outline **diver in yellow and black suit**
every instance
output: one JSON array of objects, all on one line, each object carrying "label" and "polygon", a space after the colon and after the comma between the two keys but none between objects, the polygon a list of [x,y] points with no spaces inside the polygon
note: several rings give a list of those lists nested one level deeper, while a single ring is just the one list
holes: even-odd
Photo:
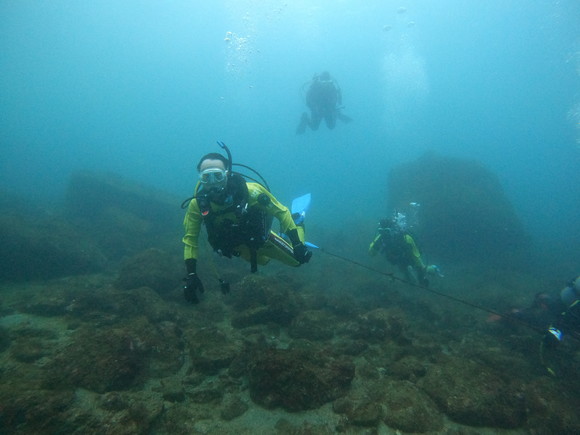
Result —
[{"label": "diver in yellow and black suit", "polygon": [[[206,225],[209,243],[216,252],[226,257],[239,256],[251,263],[251,271],[255,273],[258,264],[263,265],[274,259],[295,267],[308,262],[312,254],[304,243],[304,228],[300,225],[296,225],[288,208],[283,205],[261,184],[247,181],[240,175],[233,173],[229,150],[221,143],[220,144],[228,153],[229,159],[218,153],[211,153],[202,157],[197,167],[200,177],[194,197],[189,204],[184,221],[185,233],[183,239],[184,245],[184,257],[187,273],[184,295],[187,302],[198,303],[197,292],[204,292],[204,287],[197,274],[198,240],[202,224]],[[281,232],[287,236],[291,243],[269,229],[274,217],[280,222]]]},{"label": "diver in yellow and black suit", "polygon": [[[560,312],[548,328],[543,338],[541,346],[541,356],[542,362],[550,374],[555,375],[565,366],[560,366],[558,354],[555,351],[568,336],[574,338],[576,343],[575,350],[580,339],[580,275],[569,282],[565,288],[561,290],[559,297],[551,298],[559,302]],[[566,363],[566,358],[562,357],[562,362]],[[572,357],[570,360],[575,361]]]},{"label": "diver in yellow and black suit", "polygon": [[395,213],[393,219],[381,219],[376,236],[369,246],[369,255],[375,255],[381,252],[391,264],[396,265],[408,281],[425,286],[430,285],[427,276],[433,274],[441,275],[437,266],[433,265],[426,266],[423,261],[419,250],[413,238],[405,229],[404,221],[405,217],[402,213]]}]

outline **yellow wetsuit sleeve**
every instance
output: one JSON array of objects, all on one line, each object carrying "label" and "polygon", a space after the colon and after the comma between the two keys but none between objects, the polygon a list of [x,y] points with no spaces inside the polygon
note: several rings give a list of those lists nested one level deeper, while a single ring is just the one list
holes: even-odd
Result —
[{"label": "yellow wetsuit sleeve", "polygon": [[198,255],[199,237],[203,221],[197,200],[193,199],[189,205],[184,219],[184,223],[185,234],[182,240],[184,244],[184,260],[191,259],[197,259]]},{"label": "yellow wetsuit sleeve", "polygon": [[405,240],[406,242],[409,246],[411,250],[413,257],[415,261],[415,265],[421,268],[425,267],[421,258],[421,256],[420,252],[415,243],[413,238],[410,235],[406,234],[405,236]]},{"label": "yellow wetsuit sleeve", "polygon": [[[285,233],[297,228],[293,220],[289,209],[281,203],[268,191],[261,185],[257,183],[253,183],[247,182],[249,197],[248,203],[249,207],[257,207],[263,210],[268,214],[277,219],[280,223],[281,231]],[[270,200],[268,205],[265,206],[258,203],[258,197],[262,194],[267,195]]]}]

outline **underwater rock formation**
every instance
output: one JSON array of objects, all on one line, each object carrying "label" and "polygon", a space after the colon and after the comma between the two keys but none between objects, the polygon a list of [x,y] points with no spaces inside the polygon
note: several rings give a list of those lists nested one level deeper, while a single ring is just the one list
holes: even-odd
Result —
[{"label": "underwater rock formation", "polygon": [[158,249],[150,248],[127,259],[121,264],[118,276],[115,285],[121,289],[132,289],[142,287],[148,287],[155,290],[161,294],[166,293],[178,286],[183,274],[181,258],[170,255]]},{"label": "underwater rock formation", "polygon": [[94,272],[102,269],[105,263],[103,255],[99,249],[90,243],[86,236],[71,224],[61,217],[46,214],[39,211],[34,214],[22,214],[16,211],[0,210],[0,280],[21,281],[36,279],[48,279],[62,276]]},{"label": "underwater rock formation", "polygon": [[1,327],[0,328],[0,353],[4,351],[10,346],[11,342],[10,336],[5,328]]},{"label": "underwater rock formation", "polygon": [[410,382],[403,381],[376,380],[375,385],[367,390],[355,390],[344,397],[337,399],[333,404],[333,410],[337,413],[346,415],[349,422],[358,426],[375,427],[381,420],[390,427],[400,431],[415,433],[435,432],[443,428],[443,419],[434,402],[419,388]]},{"label": "underwater rock formation", "polygon": [[142,384],[147,377],[158,372],[175,370],[177,361],[173,358],[169,361],[163,361],[168,358],[167,352],[175,352],[179,349],[176,335],[167,334],[168,331],[150,322],[144,317],[139,317],[126,325],[104,326],[97,331],[89,327],[81,327],[72,335],[70,343],[46,367],[44,387],[51,389],[60,389],[81,388],[100,393],[123,390]]},{"label": "underwater rock formation", "polygon": [[242,328],[254,325],[273,323],[281,325],[288,325],[299,312],[301,304],[300,297],[292,291],[291,287],[270,278],[254,275],[248,275],[242,279],[232,296],[232,300],[235,311],[231,323],[235,328]]},{"label": "underwater rock formation", "polygon": [[[179,206],[179,200],[111,175],[100,175],[82,172],[72,176],[68,185],[64,210],[56,207],[50,211],[34,207],[0,192],[0,280],[21,281],[37,279],[48,279],[103,271],[108,267],[116,267],[117,262],[123,258],[153,248],[163,249],[167,252],[179,252],[179,242],[181,235],[183,213]],[[166,286],[161,285],[160,291],[165,291]]]},{"label": "underwater rock formation", "polygon": [[405,336],[404,332],[407,327],[407,321],[402,311],[397,308],[388,309],[380,308],[358,316],[355,320],[351,320],[343,323],[338,329],[338,333],[354,339],[364,340],[367,342],[383,342],[386,340],[391,340],[401,343],[405,343],[409,340]]},{"label": "underwater rock formation", "polygon": [[293,321],[288,331],[288,333],[292,338],[312,340],[329,340],[333,338],[336,322],[336,317],[322,310],[306,310],[308,311],[301,312]]},{"label": "underwater rock formation", "polygon": [[[213,268],[200,264],[206,289],[198,305],[185,304],[180,287],[183,263],[180,254],[180,223],[166,230],[162,239],[148,238],[157,223],[137,228],[123,225],[149,221],[135,209],[122,210],[123,201],[114,200],[116,212],[105,217],[72,214],[75,230],[90,227],[89,246],[99,245],[109,261],[105,273],[75,274],[58,279],[0,284],[0,433],[209,434],[238,433],[322,434],[427,433],[468,434],[503,431],[514,435],[536,433],[580,433],[580,397],[575,343],[564,343],[558,350],[571,369],[561,378],[547,377],[536,353],[540,337],[522,328],[506,328],[490,336],[482,316],[439,299],[351,266],[325,261],[303,268],[287,268],[273,263],[256,274],[248,274],[246,265],[224,260],[218,272],[231,283],[231,293],[221,294]],[[466,267],[457,286],[471,288],[475,297],[488,299],[495,282]],[[508,295],[516,282],[528,291],[538,281],[516,272],[495,293]],[[118,236],[120,244],[109,250],[101,232],[111,230],[111,240]],[[137,235],[140,245],[124,245]],[[101,206],[106,208],[106,196],[101,193]]]},{"label": "underwater rock formation", "polygon": [[166,245],[170,241],[180,240],[183,214],[179,206],[180,200],[161,193],[150,187],[145,187],[115,175],[80,172],[72,175],[67,188],[65,205],[67,214],[74,222],[93,238],[99,247],[110,260],[116,261],[127,255],[131,255],[152,247],[172,249],[174,245]]},{"label": "underwater rock formation", "polygon": [[517,428],[525,422],[526,416],[526,405],[521,389],[518,385],[511,385],[510,379],[505,379],[488,367],[462,358],[447,358],[446,363],[437,366],[427,372],[426,376],[419,381],[419,386],[424,389],[446,415],[457,422],[473,426],[491,426],[505,428]]},{"label": "underwater rock formation", "polygon": [[405,211],[412,201],[420,204],[418,222],[412,230],[418,237],[419,244],[428,254],[438,258],[461,261],[468,259],[500,262],[510,258],[515,259],[529,246],[529,240],[515,211],[505,194],[497,177],[476,161],[441,156],[433,153],[428,153],[415,161],[394,167],[389,175],[388,192],[390,209]]},{"label": "underwater rock formation", "polygon": [[187,340],[190,344],[190,354],[192,367],[199,372],[205,375],[213,375],[217,374],[223,369],[227,369],[241,351],[242,346],[239,342],[231,340],[228,336],[218,329],[213,328],[204,328],[194,332],[186,334]]},{"label": "underwater rock formation", "polygon": [[434,402],[419,388],[411,382],[401,381],[389,382],[385,387],[385,394],[384,403],[386,410],[384,420],[388,426],[402,431],[421,433],[431,431],[438,431],[442,429],[443,425],[443,419]]},{"label": "underwater rock formation", "polygon": [[2,408],[0,415],[0,427],[3,433],[70,433],[74,432],[75,425],[73,421],[74,415],[70,410],[75,400],[75,394],[71,391],[53,391],[34,389],[16,389],[12,391],[5,387],[0,393],[0,401]]},{"label": "underwater rock formation", "polygon": [[289,411],[298,411],[318,408],[325,403],[344,395],[354,377],[355,368],[353,363],[345,359],[335,359],[320,354],[314,355],[310,352],[292,350],[272,349],[257,355],[252,362],[249,377],[249,384],[252,400],[267,408],[274,408],[279,406]]}]

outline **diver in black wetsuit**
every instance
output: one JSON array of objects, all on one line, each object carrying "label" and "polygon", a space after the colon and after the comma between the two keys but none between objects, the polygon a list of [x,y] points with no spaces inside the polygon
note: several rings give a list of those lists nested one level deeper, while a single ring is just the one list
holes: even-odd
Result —
[{"label": "diver in black wetsuit", "polygon": [[341,113],[342,105],[342,93],[340,87],[327,71],[315,75],[309,84],[308,90],[306,94],[306,103],[310,110],[310,116],[305,112],[303,113],[299,124],[296,130],[296,134],[303,134],[308,126],[313,131],[317,130],[323,118],[329,130],[335,128],[337,118],[346,124],[353,119]]}]

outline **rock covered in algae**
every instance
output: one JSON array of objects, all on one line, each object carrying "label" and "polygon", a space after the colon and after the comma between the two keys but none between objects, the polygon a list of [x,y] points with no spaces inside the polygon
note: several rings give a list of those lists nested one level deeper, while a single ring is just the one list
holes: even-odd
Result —
[{"label": "rock covered in algae", "polygon": [[183,266],[179,260],[159,249],[154,248],[150,248],[134,255],[124,261],[121,266],[119,272],[115,285],[121,289],[132,289],[142,287],[148,287],[162,294],[166,293],[174,289],[180,285],[180,280],[183,275]]},{"label": "rock covered in algae", "polygon": [[455,357],[449,357],[444,364],[433,366],[417,384],[425,390],[443,412],[456,422],[472,426],[487,426],[505,428],[518,428],[526,422],[526,403],[517,384],[512,385],[508,379],[503,379],[500,374],[486,366],[473,361]]},{"label": "rock covered in algae", "polygon": [[390,427],[407,432],[420,433],[435,431],[439,431],[443,426],[443,419],[432,399],[424,392],[412,383],[405,381],[388,382],[385,386],[385,392],[384,404],[386,409],[384,418],[384,422]]},{"label": "rock covered in algae", "polygon": [[214,375],[218,373],[222,370],[228,368],[234,359],[240,354],[242,347],[241,343],[230,338],[227,334],[215,327],[209,327],[200,329],[196,331],[186,331],[185,336],[186,340],[189,344],[192,367],[199,372],[208,375]]},{"label": "rock covered in algae", "polygon": [[72,433],[75,429],[71,423],[72,415],[71,409],[75,401],[74,391],[52,391],[36,389],[23,389],[21,384],[19,389],[12,391],[7,388],[0,389],[0,402],[2,406],[0,414],[0,433]]},{"label": "rock covered in algae", "polygon": [[373,427],[377,425],[383,416],[383,410],[380,402],[370,397],[362,395],[349,395],[349,396],[338,398],[333,404],[333,410],[338,414],[344,414],[352,424],[359,426]]},{"label": "rock covered in algae", "polygon": [[333,338],[337,321],[336,317],[322,310],[307,310],[298,314],[294,319],[288,331],[291,338],[301,338],[309,340],[328,340]]},{"label": "rock covered in algae", "polygon": [[179,361],[171,355],[179,354],[179,343],[177,339],[161,332],[157,327],[142,316],[125,325],[103,326],[96,330],[88,326],[84,326],[75,331],[71,338],[71,342],[47,365],[43,382],[44,387],[50,389],[68,389],[81,388],[100,393],[111,391],[125,390],[142,384],[152,372],[172,372],[178,369]]},{"label": "rock covered in algae", "polygon": [[249,409],[249,405],[245,402],[237,395],[230,395],[226,397],[225,396],[220,413],[221,418],[226,421],[230,421],[242,415]]},{"label": "rock covered in algae", "polygon": [[247,275],[232,292],[234,311],[231,322],[235,328],[245,328],[253,325],[273,323],[281,325],[288,325],[299,312],[302,304],[300,297],[296,294],[288,283],[283,283],[273,278],[256,275]]},{"label": "rock covered in algae", "polygon": [[355,370],[353,363],[345,359],[335,359],[301,351],[272,349],[258,354],[252,362],[249,377],[249,383],[251,398],[257,403],[267,408],[281,407],[289,411],[299,411],[318,408],[325,403],[332,401],[345,394],[353,379]]}]

